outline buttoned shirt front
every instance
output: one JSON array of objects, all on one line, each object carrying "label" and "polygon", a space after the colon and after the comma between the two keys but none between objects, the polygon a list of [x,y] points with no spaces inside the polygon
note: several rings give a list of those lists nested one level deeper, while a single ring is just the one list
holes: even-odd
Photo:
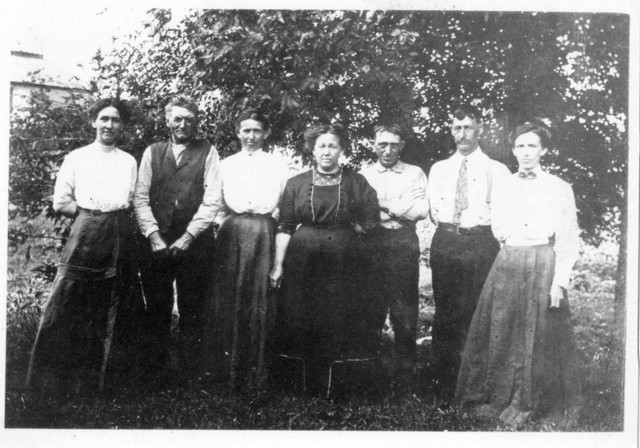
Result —
[{"label": "buttoned shirt front", "polygon": [[571,186],[559,178],[545,172],[538,166],[532,171],[537,175],[532,179],[522,179],[517,173],[508,177],[496,185],[496,189],[492,206],[492,228],[495,238],[509,246],[528,246],[548,243],[550,238],[554,238],[554,250],[556,254],[556,263],[553,283],[568,289],[571,271],[578,255],[580,243],[574,195]]},{"label": "buttoned shirt front", "polygon": [[131,204],[136,182],[136,163],[134,158],[129,154],[113,146],[104,146],[95,142],[89,145],[73,151],[66,156],[57,176],[53,198],[53,206],[56,211],[69,215],[75,215],[78,206],[86,209],[97,210],[108,212],[128,208]]},{"label": "buttoned shirt front", "polygon": [[223,209],[221,214],[216,218],[216,222],[222,222],[229,213],[239,213],[272,214],[276,210],[287,180],[291,176],[285,162],[281,157],[259,150],[252,152],[244,150],[223,160],[220,167],[223,201]]},{"label": "buttoned shirt front", "polygon": [[466,157],[457,152],[447,159],[438,162],[433,165],[430,172],[427,193],[430,209],[431,220],[435,223],[452,223],[454,212],[457,181],[462,161],[466,158],[467,164],[468,207],[461,212],[460,227],[472,227],[480,225],[489,225],[491,221],[491,202],[495,183],[510,175],[509,170],[503,164],[491,159],[479,147]]},{"label": "buttoned shirt front", "polygon": [[428,214],[429,206],[426,194],[428,180],[421,168],[399,161],[393,167],[387,168],[377,162],[372,166],[362,169],[361,173],[376,191],[380,202],[385,201],[388,205],[389,213],[381,212],[381,226],[391,229],[400,228],[408,221],[414,222],[426,218]]},{"label": "buttoned shirt front", "polygon": [[[205,161],[204,180],[204,193],[202,202],[186,229],[188,233],[194,237],[199,236],[214,220],[221,206],[221,185],[219,173],[220,160],[216,149],[212,146]],[[153,175],[152,164],[152,154],[149,146],[145,151],[140,165],[134,203],[136,218],[141,231],[146,237],[159,229],[157,221],[153,214],[149,200],[149,194]],[[177,164],[187,145],[177,145],[171,144],[171,149]]]}]

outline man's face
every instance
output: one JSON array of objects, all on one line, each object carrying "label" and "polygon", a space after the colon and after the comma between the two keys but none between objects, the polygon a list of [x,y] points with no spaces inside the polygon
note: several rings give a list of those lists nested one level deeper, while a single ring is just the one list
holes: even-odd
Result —
[{"label": "man's face", "polygon": [[465,156],[471,154],[478,146],[478,141],[483,129],[481,124],[473,118],[467,117],[460,120],[454,117],[453,120],[451,129],[453,137],[454,137],[457,150],[461,155]]},{"label": "man's face", "polygon": [[252,152],[261,149],[268,134],[268,132],[263,129],[263,124],[259,121],[251,119],[246,119],[240,123],[237,135],[240,140],[243,149]]},{"label": "man's face", "polygon": [[384,131],[376,133],[373,146],[379,162],[384,168],[392,168],[397,164],[404,145],[404,143],[399,135],[387,131]]},{"label": "man's face", "polygon": [[96,130],[96,141],[101,144],[108,146],[114,145],[117,141],[122,131],[124,125],[121,120],[120,114],[116,108],[112,106],[108,106],[98,112],[98,114],[92,125]]},{"label": "man's face", "polygon": [[185,108],[174,106],[171,110],[169,115],[167,118],[167,125],[170,129],[172,142],[178,144],[185,144],[192,140],[195,136],[197,128],[197,121],[194,113]]}]

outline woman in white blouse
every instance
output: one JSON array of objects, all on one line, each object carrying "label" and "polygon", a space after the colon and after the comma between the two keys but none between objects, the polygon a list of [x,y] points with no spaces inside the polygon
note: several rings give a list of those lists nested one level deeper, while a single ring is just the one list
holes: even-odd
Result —
[{"label": "woman in white blouse", "polygon": [[540,159],[548,150],[551,137],[549,130],[541,123],[525,123],[512,134],[513,152],[519,162],[519,171],[499,185],[492,204],[492,230],[502,247],[484,286],[466,341],[456,389],[456,401],[479,416],[498,417],[507,424],[519,427],[530,418],[550,413],[568,412],[568,417],[575,419],[582,403],[581,387],[573,339],[573,331],[567,293],[570,274],[579,252],[579,235],[573,191],[570,184],[540,169]]},{"label": "woman in white blouse", "polygon": [[267,364],[266,353],[269,334],[274,324],[276,309],[273,295],[269,292],[269,276],[274,255],[276,222],[274,215],[288,177],[288,169],[284,160],[263,150],[264,143],[269,133],[269,124],[267,118],[256,110],[245,110],[236,121],[236,129],[242,148],[240,152],[224,159],[220,165],[223,205],[215,221],[221,223],[216,243],[211,304],[205,338],[204,369],[218,379],[228,380],[231,387],[238,389],[260,385],[265,381]]},{"label": "woman in white blouse", "polygon": [[57,175],[53,198],[53,207],[56,212],[74,219],[42,317],[32,352],[27,381],[28,386],[63,394],[69,392],[89,392],[103,389],[119,300],[128,296],[124,288],[127,279],[132,279],[133,224],[129,213],[137,176],[137,167],[134,157],[115,146],[118,141],[129,115],[126,104],[112,97],[97,101],[90,110],[91,122],[97,136],[93,143],[73,151],[67,155]]}]

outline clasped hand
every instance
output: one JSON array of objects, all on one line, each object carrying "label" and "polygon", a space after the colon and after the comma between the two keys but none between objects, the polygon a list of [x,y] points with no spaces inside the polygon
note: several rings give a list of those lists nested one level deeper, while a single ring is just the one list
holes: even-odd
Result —
[{"label": "clasped hand", "polygon": [[168,247],[161,235],[156,231],[149,236],[152,252],[157,256],[169,255],[174,256],[179,256],[184,254],[189,248],[194,239],[193,236],[186,232],[171,245]]}]

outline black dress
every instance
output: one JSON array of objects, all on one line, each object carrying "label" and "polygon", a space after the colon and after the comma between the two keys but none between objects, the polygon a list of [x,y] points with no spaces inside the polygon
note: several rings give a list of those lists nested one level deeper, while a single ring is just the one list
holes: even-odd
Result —
[{"label": "black dress", "polygon": [[303,173],[289,180],[281,200],[278,231],[292,234],[284,261],[283,283],[278,309],[275,344],[276,353],[299,357],[305,360],[308,387],[313,391],[325,387],[329,364],[351,348],[367,345],[358,331],[360,319],[369,314],[365,297],[356,293],[359,285],[359,262],[362,258],[362,243],[353,226],[358,223],[365,231],[373,227],[379,220],[379,207],[375,191],[360,174],[344,169],[333,175],[324,175],[314,170]]}]

